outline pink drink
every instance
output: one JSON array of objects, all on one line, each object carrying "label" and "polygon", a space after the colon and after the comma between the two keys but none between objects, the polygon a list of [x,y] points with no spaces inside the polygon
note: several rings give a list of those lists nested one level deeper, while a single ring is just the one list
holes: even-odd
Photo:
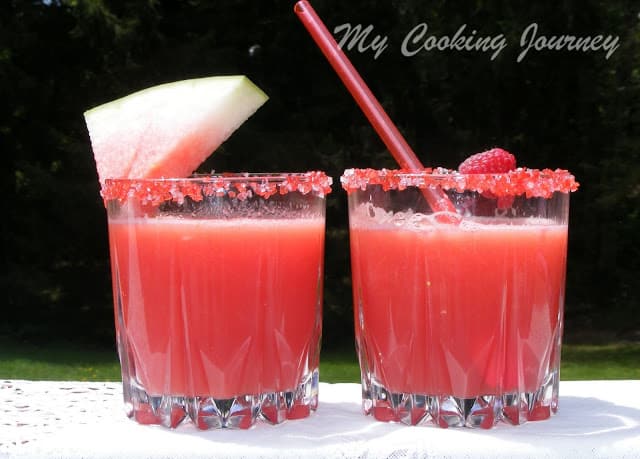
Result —
[{"label": "pink drink", "polygon": [[368,330],[367,355],[389,355],[371,370],[374,376],[397,392],[452,395],[461,398],[517,390],[521,381],[526,392],[536,390],[553,357],[547,350],[549,342],[557,338],[556,325],[564,292],[567,231],[564,226],[547,224],[514,226],[481,224],[465,227],[445,225],[418,230],[361,225],[356,219],[351,226],[354,281],[362,306],[363,328]]},{"label": "pink drink", "polygon": [[[232,179],[225,178],[233,187],[207,196],[206,179],[183,181],[182,194],[193,192],[194,182],[203,192],[203,200],[189,198],[182,203],[164,201],[153,204],[143,201],[148,184],[134,190],[135,197],[122,202],[109,200],[109,229],[118,337],[126,399],[132,417],[142,423],[158,423],[174,427],[188,416],[200,428],[231,427],[249,428],[259,416],[273,423],[306,416],[317,407],[318,364],[321,320],[324,232],[324,197],[315,192],[300,193],[297,186],[274,195],[262,186],[240,199]],[[163,183],[153,196],[163,196]]]},{"label": "pink drink", "polygon": [[[189,220],[168,217],[127,222],[112,221],[109,226],[114,274],[129,281],[118,284],[123,301],[122,311],[140,380],[150,394],[169,394],[190,396],[213,394],[222,399],[242,394],[285,390],[296,386],[310,363],[299,359],[315,348],[320,326],[320,307],[318,293],[322,286],[320,272],[324,230],[324,223],[320,218],[300,220],[260,220],[240,219],[231,221]],[[190,354],[189,349],[199,350]]]},{"label": "pink drink", "polygon": [[409,187],[404,191],[384,190],[384,185],[348,188],[352,268],[357,343],[362,373],[364,410],[379,419],[400,421],[409,424],[435,423],[442,426],[457,425],[490,427],[502,419],[516,424],[529,420],[547,418],[556,410],[566,266],[568,193],[555,193],[548,197],[517,197],[509,209],[495,209],[495,202],[472,192],[449,193],[459,210],[456,224],[431,214],[422,201],[419,186]]}]

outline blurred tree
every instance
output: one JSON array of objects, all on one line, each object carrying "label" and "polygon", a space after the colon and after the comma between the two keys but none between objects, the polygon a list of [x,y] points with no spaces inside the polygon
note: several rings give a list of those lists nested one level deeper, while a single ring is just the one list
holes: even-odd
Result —
[{"label": "blurred tree", "polygon": [[[293,13],[293,2],[234,0],[5,0],[0,5],[0,142],[5,164],[1,169],[3,254],[0,287],[5,294],[0,331],[27,337],[79,339],[111,345],[112,321],[106,223],[82,112],[88,108],[156,83],[214,74],[246,73],[270,95],[270,101],[206,162],[202,170],[326,170],[337,182],[328,201],[325,306],[325,345],[350,344],[352,327],[346,201],[337,179],[346,167],[394,167],[391,157]],[[567,168],[576,174],[583,187],[573,196],[567,298],[567,330],[576,332],[577,324],[631,333],[640,329],[639,306],[640,161],[640,30],[637,4],[629,0],[604,2],[567,0],[555,5],[519,1],[469,0],[459,2],[403,0],[335,2],[315,0],[313,5],[331,29],[345,23],[373,25],[376,34],[388,35],[389,46],[378,58],[352,50],[348,54],[425,164],[455,167],[467,154],[497,145],[513,150],[522,166]],[[488,53],[460,51],[423,51],[412,57],[403,56],[399,48],[406,34],[421,21],[429,25],[429,34],[452,36],[463,23],[480,36],[504,34],[508,46],[492,61]],[[601,52],[532,51],[518,64],[520,35],[531,22],[538,20],[541,34],[620,35],[620,47],[608,61]]]}]

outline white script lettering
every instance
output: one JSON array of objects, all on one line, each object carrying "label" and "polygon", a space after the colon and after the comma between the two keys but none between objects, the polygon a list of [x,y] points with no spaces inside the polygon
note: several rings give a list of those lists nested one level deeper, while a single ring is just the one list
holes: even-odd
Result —
[{"label": "white script lettering", "polygon": [[355,47],[361,53],[362,53],[370,49],[375,52],[374,59],[377,59],[380,55],[387,47],[388,38],[385,36],[375,35],[371,41],[367,44],[367,40],[370,34],[373,30],[373,25],[370,25],[363,29],[360,23],[352,27],[350,23],[345,23],[334,28],[334,34],[338,34],[346,29],[346,32],[338,44],[340,48],[344,48],[345,44],[347,45],[347,49],[350,50]]},{"label": "white script lettering", "polygon": [[619,47],[619,36],[605,35],[599,35],[583,37],[578,37],[571,35],[566,35],[552,36],[538,35],[538,23],[531,23],[526,27],[521,36],[520,41],[520,46],[522,50],[517,58],[517,62],[522,62],[526,57],[530,50],[541,51],[546,50],[559,51],[563,50],[572,51],[590,52],[605,51],[605,58],[608,60]]},{"label": "white script lettering", "polygon": [[434,50],[443,51],[447,50],[484,52],[493,51],[491,55],[491,60],[496,59],[499,54],[508,46],[504,35],[477,37],[477,31],[473,30],[469,35],[464,35],[467,25],[463,23],[452,37],[445,35],[438,37],[434,35],[430,35],[425,38],[429,26],[425,23],[420,23],[411,30],[405,37],[401,46],[401,51],[404,57],[412,57],[422,51],[429,51]]}]

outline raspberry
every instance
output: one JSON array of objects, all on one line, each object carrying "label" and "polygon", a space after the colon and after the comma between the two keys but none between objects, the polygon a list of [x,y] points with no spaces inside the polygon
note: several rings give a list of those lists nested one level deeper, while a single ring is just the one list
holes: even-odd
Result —
[{"label": "raspberry", "polygon": [[516,169],[516,164],[515,157],[507,151],[500,148],[493,148],[493,149],[478,153],[471,156],[461,163],[458,169],[460,173],[469,174],[504,173]]},{"label": "raspberry", "polygon": [[[466,174],[481,174],[504,173],[510,172],[516,168],[516,161],[514,155],[500,148],[494,148],[483,152],[472,155],[462,162],[458,168],[459,172]],[[513,204],[514,196],[503,196],[497,198],[497,205],[498,209],[507,209]],[[485,190],[482,194],[485,198],[492,199],[496,198],[494,194]]]}]

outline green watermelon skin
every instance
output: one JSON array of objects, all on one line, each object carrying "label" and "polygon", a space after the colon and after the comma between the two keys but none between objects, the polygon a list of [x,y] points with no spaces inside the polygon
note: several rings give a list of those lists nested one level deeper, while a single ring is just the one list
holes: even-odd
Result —
[{"label": "green watermelon skin", "polygon": [[209,156],[247,119],[269,98],[245,76],[219,76],[179,81],[151,87],[84,112],[100,182],[108,178],[180,178],[189,176]]}]

